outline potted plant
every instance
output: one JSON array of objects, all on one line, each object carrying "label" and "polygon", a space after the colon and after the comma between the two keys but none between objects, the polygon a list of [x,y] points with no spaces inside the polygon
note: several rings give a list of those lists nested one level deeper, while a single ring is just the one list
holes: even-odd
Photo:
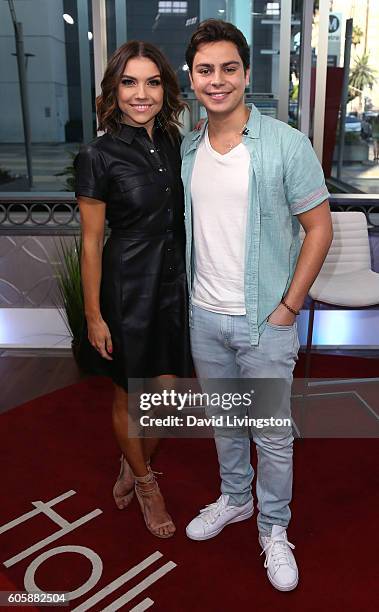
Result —
[{"label": "potted plant", "polygon": [[5,192],[14,191],[29,191],[29,183],[27,177],[22,175],[15,175],[11,173],[11,172],[4,168],[0,167],[0,179],[1,191],[7,191]]},{"label": "potted plant", "polygon": [[71,160],[60,173],[55,173],[55,176],[60,176],[65,177],[65,182],[63,191],[74,192],[75,190],[75,175],[74,160],[78,152],[71,152],[69,153]]},{"label": "potted plant", "polygon": [[[358,162],[367,161],[369,157],[369,145],[362,139],[360,134],[356,132],[345,132],[344,152],[343,161],[346,162]],[[333,161],[338,161],[338,144],[335,148],[333,156]],[[337,131],[337,139],[339,138],[339,134]]]},{"label": "potted plant", "polygon": [[60,264],[57,270],[57,285],[61,303],[59,311],[62,315],[63,319],[68,330],[72,337],[72,348],[74,356],[78,364],[79,346],[84,324],[84,305],[80,270],[81,240],[75,237],[72,243],[68,244],[61,239],[57,249],[59,254]]}]

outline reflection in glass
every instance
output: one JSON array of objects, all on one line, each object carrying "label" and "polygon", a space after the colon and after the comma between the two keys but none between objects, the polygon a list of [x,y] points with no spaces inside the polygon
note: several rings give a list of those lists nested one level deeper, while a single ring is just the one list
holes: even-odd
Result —
[{"label": "reflection in glass", "polygon": [[346,120],[344,130],[344,141],[341,172],[338,172],[338,147],[341,131],[340,112],[337,118],[338,122],[335,130],[331,174],[333,178],[333,186],[336,191],[358,191],[368,193],[379,193],[379,159],[375,159],[376,140],[375,135],[379,132],[376,128],[376,123],[379,123],[379,75],[377,68],[379,61],[379,41],[378,36],[379,14],[379,3],[366,0],[332,0],[329,19],[328,71],[343,71],[346,24],[347,19],[354,20],[350,45],[350,57],[348,87],[348,100],[346,106]]},{"label": "reflection in glass", "polygon": [[[14,3],[17,20],[22,23],[29,111],[31,128],[31,147],[34,191],[57,191],[69,189],[71,174],[71,154],[75,153],[83,139],[83,110],[81,86],[82,82],[79,57],[78,7],[85,4],[88,14],[88,26],[85,33],[88,66],[85,85],[89,93],[90,102],[89,119],[90,129],[86,131],[91,139],[94,133],[93,81],[91,3],[86,0],[63,0],[57,1],[41,0],[33,4],[33,11],[30,10],[30,3],[20,2]],[[28,191],[23,124],[20,99],[20,92],[15,52],[15,39],[8,2],[0,2],[0,11],[2,58],[0,65],[0,83],[2,94],[0,101],[1,116],[7,118],[0,125],[0,191]]]}]

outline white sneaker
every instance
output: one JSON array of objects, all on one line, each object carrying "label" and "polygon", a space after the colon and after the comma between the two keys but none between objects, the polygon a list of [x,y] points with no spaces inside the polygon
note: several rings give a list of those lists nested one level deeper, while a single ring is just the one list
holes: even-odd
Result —
[{"label": "white sneaker", "polygon": [[296,547],[288,541],[285,528],[274,524],[272,528],[271,536],[259,535],[259,541],[263,550],[261,554],[265,553],[266,555],[264,566],[267,570],[268,577],[272,585],[277,589],[281,591],[289,591],[295,589],[298,583],[298,568],[293,554],[291,550]]},{"label": "white sneaker", "polygon": [[252,499],[242,506],[238,506],[228,505],[229,496],[222,494],[216,502],[208,505],[200,511],[200,514],[189,523],[186,529],[187,536],[191,539],[200,541],[209,539],[219,534],[226,525],[249,519],[253,514],[253,501]]}]

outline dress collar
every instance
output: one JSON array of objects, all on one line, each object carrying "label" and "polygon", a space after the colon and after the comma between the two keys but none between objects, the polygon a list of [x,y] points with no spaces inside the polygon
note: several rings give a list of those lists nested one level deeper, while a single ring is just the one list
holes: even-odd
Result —
[{"label": "dress collar", "polygon": [[146,132],[145,128],[132,126],[124,123],[120,125],[120,128],[116,136],[130,145],[134,139],[139,136],[142,135],[142,131]]},{"label": "dress collar", "polygon": [[[130,145],[135,138],[140,138],[144,136],[149,137],[147,133],[146,128],[142,127],[132,126],[124,123],[120,124],[120,130],[114,135]],[[155,124],[153,130],[153,137],[156,137],[157,133],[161,131],[159,125]]]}]

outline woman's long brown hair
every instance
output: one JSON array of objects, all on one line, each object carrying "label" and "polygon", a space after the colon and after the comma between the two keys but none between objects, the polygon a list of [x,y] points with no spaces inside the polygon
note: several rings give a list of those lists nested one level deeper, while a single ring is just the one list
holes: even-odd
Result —
[{"label": "woman's long brown hair", "polygon": [[178,128],[181,124],[179,120],[180,113],[187,106],[181,99],[178,81],[174,71],[161,51],[155,46],[149,43],[141,41],[131,41],[124,44],[117,49],[109,60],[101,85],[102,93],[96,98],[96,106],[98,121],[98,129],[112,133],[117,133],[120,129],[122,121],[122,115],[117,102],[117,92],[126,63],[131,59],[137,57],[146,57],[156,64],[160,74],[164,96],[162,109],[157,116],[158,123],[166,130],[172,138],[178,138]]}]

